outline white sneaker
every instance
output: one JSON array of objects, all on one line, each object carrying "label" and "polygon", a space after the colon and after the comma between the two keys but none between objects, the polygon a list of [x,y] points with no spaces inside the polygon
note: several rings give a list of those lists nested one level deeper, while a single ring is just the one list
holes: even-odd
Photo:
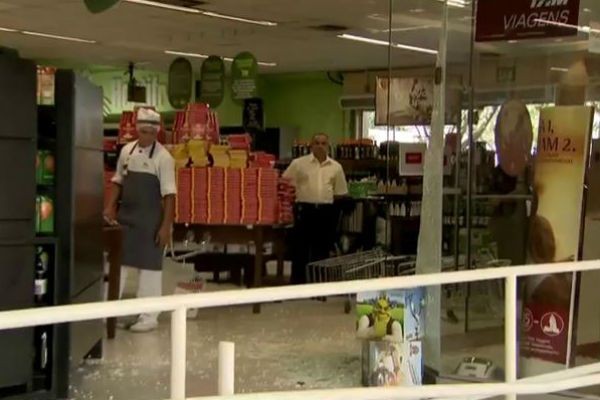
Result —
[{"label": "white sneaker", "polygon": [[141,316],[138,321],[129,328],[130,331],[136,333],[143,333],[150,332],[158,328],[158,323],[157,319]]}]

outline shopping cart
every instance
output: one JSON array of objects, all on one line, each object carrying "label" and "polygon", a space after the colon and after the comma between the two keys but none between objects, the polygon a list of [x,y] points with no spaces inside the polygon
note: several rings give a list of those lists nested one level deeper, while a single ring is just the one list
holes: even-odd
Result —
[{"label": "shopping cart", "polygon": [[[359,280],[397,276],[410,275],[414,274],[416,262],[414,257],[410,256],[393,256],[380,249],[366,251],[327,259],[309,263],[306,268],[307,282],[312,283],[337,282],[342,281]],[[351,303],[352,295],[349,295],[345,307],[345,312],[349,313],[351,309]]]}]

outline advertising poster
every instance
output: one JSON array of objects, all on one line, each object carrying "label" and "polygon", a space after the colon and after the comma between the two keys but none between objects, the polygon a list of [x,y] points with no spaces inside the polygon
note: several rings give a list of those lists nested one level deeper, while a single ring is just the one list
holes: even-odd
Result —
[{"label": "advertising poster", "polygon": [[[593,108],[580,106],[546,108],[541,111],[537,151],[534,169],[534,200],[530,225],[528,249],[530,262],[538,264],[578,260],[581,239],[584,193],[584,184],[593,120]],[[570,362],[575,299],[575,274],[556,274],[528,278],[526,282],[522,321],[521,350],[522,376],[529,376],[564,368]]]},{"label": "advertising poster", "polygon": [[578,30],[571,28],[567,25],[575,26],[579,25],[579,16],[580,0],[478,0],[477,5],[476,28],[476,41],[480,42],[531,39],[539,39],[568,36],[577,36]]},{"label": "advertising poster", "polygon": [[[391,92],[389,96],[390,101],[389,114],[389,126],[426,125],[430,125],[433,111],[433,98],[434,82],[432,78],[392,78],[390,83],[389,78],[378,77],[376,85],[376,125],[388,125],[388,87]],[[446,94],[446,122],[451,123],[455,122],[459,115],[461,96],[460,90],[450,89]]]},{"label": "advertising poster", "polygon": [[172,107],[176,109],[183,109],[190,101],[192,97],[193,83],[193,74],[192,65],[189,60],[181,57],[174,60],[169,68],[168,81],[168,98]]}]

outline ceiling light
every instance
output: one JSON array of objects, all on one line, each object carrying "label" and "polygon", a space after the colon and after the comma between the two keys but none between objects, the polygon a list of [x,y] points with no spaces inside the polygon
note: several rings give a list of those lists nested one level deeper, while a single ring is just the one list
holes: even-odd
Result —
[{"label": "ceiling light", "polygon": [[409,13],[424,13],[425,11],[425,9],[419,8],[413,8],[415,9],[411,9],[410,8]]},{"label": "ceiling light", "polygon": [[163,3],[157,1],[145,0],[124,0],[128,2],[141,5],[159,8],[171,10],[195,14],[200,14],[200,10],[188,7],[179,6]]},{"label": "ceiling light", "polygon": [[97,42],[95,40],[91,40],[73,37],[57,35],[31,31],[21,31],[21,33],[26,35],[42,37],[52,39],[62,40],[75,42],[93,44]]},{"label": "ceiling light", "polygon": [[15,29],[9,28],[0,27],[0,31],[7,32],[16,33],[20,32],[19,31]]},{"label": "ceiling light", "polygon": [[234,16],[224,14],[208,11],[200,11],[201,14],[208,17],[218,18],[251,24],[266,26],[276,26],[279,24],[276,22],[269,21],[263,20],[256,20],[245,18]]},{"label": "ceiling light", "polygon": [[439,1],[446,4],[451,7],[462,8],[464,8],[470,5],[470,2],[467,0],[437,0]]},{"label": "ceiling light", "polygon": [[[377,45],[384,46],[390,46],[390,42],[387,41],[374,39],[355,35],[345,34],[336,36],[339,38],[356,41]],[[435,50],[413,46],[396,43],[391,43],[391,46],[395,48],[412,51],[435,55],[439,53]]]},{"label": "ceiling light", "polygon": [[165,54],[181,56],[185,57],[200,58],[205,59],[210,57],[207,55],[197,53],[185,52],[169,50],[165,50],[164,52]]},{"label": "ceiling light", "polygon": [[586,13],[590,13],[593,11],[589,8],[585,8],[582,10]]},{"label": "ceiling light", "polygon": [[258,65],[262,66],[271,67],[276,67],[277,65],[277,63],[273,62],[260,62],[259,60]]},{"label": "ceiling light", "polygon": [[509,45],[510,44],[514,44],[518,43],[518,40],[508,40]]},{"label": "ceiling light", "polygon": [[553,71],[557,72],[561,72],[565,73],[569,71],[569,69],[567,68],[555,67],[551,67],[550,70]]}]

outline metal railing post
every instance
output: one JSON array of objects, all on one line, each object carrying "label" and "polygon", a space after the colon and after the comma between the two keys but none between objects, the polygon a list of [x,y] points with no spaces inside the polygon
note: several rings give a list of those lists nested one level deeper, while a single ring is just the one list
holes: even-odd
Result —
[{"label": "metal railing post", "polygon": [[186,400],[186,343],[187,327],[186,308],[180,308],[172,312],[171,317],[171,400]]},{"label": "metal railing post", "polygon": [[218,373],[218,392],[219,396],[229,396],[234,395],[235,383],[234,385],[235,375],[235,347],[234,343],[228,342],[219,342],[218,365],[219,370]]},{"label": "metal railing post", "polygon": [[[517,382],[517,366],[518,362],[517,333],[517,284],[517,275],[510,275],[505,278],[505,379],[508,384],[512,384]],[[513,394],[506,394],[506,400],[516,400],[517,396]]]}]

